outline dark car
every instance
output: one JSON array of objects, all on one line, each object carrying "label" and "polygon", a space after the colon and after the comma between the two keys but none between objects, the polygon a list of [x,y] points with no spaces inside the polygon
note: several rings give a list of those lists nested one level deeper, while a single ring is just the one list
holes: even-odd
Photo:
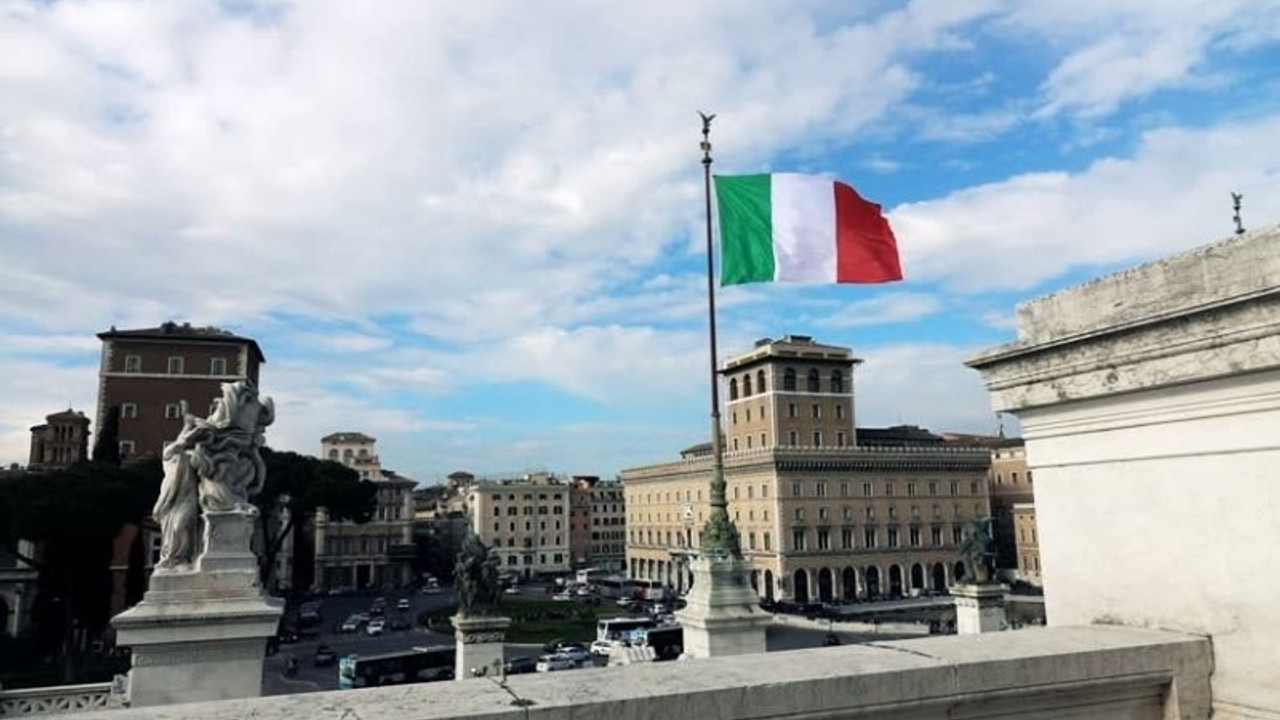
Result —
[{"label": "dark car", "polygon": [[516,657],[505,663],[504,670],[506,674],[520,674],[531,673],[536,672],[537,658],[531,657]]},{"label": "dark car", "polygon": [[565,640],[558,638],[548,642],[543,645],[543,651],[548,654],[555,653],[561,645],[567,644]]},{"label": "dark car", "polygon": [[323,667],[336,664],[336,654],[328,645],[322,644],[317,647],[314,659],[314,667]]},{"label": "dark car", "polygon": [[387,625],[388,629],[392,631],[406,631],[411,629],[412,625],[411,621],[407,618],[402,617],[398,617],[391,620]]}]

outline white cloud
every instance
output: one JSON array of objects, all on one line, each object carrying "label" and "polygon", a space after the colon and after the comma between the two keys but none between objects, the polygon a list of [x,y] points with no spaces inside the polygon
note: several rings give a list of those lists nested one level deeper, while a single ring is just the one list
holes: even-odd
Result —
[{"label": "white cloud", "polygon": [[1168,254],[1226,236],[1232,230],[1229,192],[1238,190],[1245,195],[1245,222],[1255,227],[1280,219],[1280,197],[1270,191],[1280,183],[1280,120],[1280,116],[1205,130],[1167,128],[1147,133],[1132,159],[1101,159],[1079,173],[1053,172],[1023,174],[1004,181],[963,190],[939,199],[902,205],[889,214],[908,268],[915,280],[940,282],[955,291],[1020,290],[1061,275],[1070,268],[1101,267]]},{"label": "white cloud", "polygon": [[964,366],[962,360],[975,349],[939,343],[911,343],[905,344],[860,348],[858,353],[866,359],[858,370],[856,382],[858,397],[856,422],[861,426],[881,426],[901,424],[921,425],[935,431],[945,430],[995,434],[996,423],[987,394],[977,373]]},{"label": "white cloud", "polygon": [[873,297],[844,304],[837,313],[815,321],[817,326],[825,328],[847,328],[890,323],[903,323],[915,321],[938,312],[943,307],[940,298],[929,294],[913,292],[887,292]]}]

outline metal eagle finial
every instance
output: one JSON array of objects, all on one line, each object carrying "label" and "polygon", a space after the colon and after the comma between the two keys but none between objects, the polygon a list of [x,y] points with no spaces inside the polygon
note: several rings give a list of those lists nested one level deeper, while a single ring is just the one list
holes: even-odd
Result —
[{"label": "metal eagle finial", "polygon": [[1234,214],[1233,219],[1236,225],[1235,234],[1239,235],[1245,233],[1240,213],[1241,207],[1241,203],[1243,196],[1241,193],[1231,192]]},{"label": "metal eagle finial", "polygon": [[710,152],[712,147],[709,138],[710,127],[711,123],[716,117],[715,113],[708,114],[698,110],[698,114],[702,121],[702,131],[703,139],[700,146],[704,153],[703,164],[708,166],[712,162]]}]

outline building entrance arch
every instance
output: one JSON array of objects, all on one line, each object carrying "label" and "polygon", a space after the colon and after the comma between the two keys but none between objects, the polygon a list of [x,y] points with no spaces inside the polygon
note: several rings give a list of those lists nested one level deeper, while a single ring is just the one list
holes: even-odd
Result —
[{"label": "building entrance arch", "polygon": [[865,580],[867,595],[869,599],[874,599],[880,597],[880,573],[878,567],[874,566],[869,566],[865,572]]},{"label": "building entrance arch", "polygon": [[797,569],[793,576],[793,593],[795,602],[802,604],[809,602],[809,580],[807,571],[803,569]]},{"label": "building entrance arch", "polygon": [[910,589],[914,591],[923,591],[925,588],[925,571],[923,565],[919,563],[916,563],[911,566],[910,575]]},{"label": "building entrance arch", "polygon": [[942,562],[937,562],[933,565],[932,572],[933,590],[939,592],[945,592],[947,588],[945,568]]},{"label": "building entrance arch", "polygon": [[774,600],[774,578],[771,570],[766,569],[764,573],[764,596],[767,600],[772,601]]},{"label": "building entrance arch", "polygon": [[831,602],[834,598],[834,579],[832,571],[828,568],[822,568],[818,573],[818,593],[819,601],[824,602]]},{"label": "building entrance arch", "polygon": [[894,564],[889,567],[889,598],[900,598],[903,594],[903,575],[901,566]]},{"label": "building entrance arch", "polygon": [[958,583],[964,580],[966,576],[965,565],[963,561],[957,561],[954,566],[954,571],[953,578],[954,582]]},{"label": "building entrance arch", "polygon": [[847,567],[843,569],[841,576],[842,578],[842,595],[843,599],[850,600],[856,599],[857,592],[856,583],[856,571],[851,567]]}]

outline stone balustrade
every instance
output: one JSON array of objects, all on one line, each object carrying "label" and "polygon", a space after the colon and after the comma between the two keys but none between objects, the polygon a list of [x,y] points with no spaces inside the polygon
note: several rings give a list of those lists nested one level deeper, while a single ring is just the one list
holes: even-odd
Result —
[{"label": "stone balustrade", "polygon": [[1203,637],[1119,626],[1083,626],[1036,629],[972,636],[946,636],[807,650],[513,676],[502,687],[495,681],[444,682],[101,712],[86,717],[96,720],[150,720],[179,717],[189,720],[221,720],[252,717],[258,720],[433,720],[458,717],[473,720],[606,720],[712,718],[719,720],[776,718],[894,720],[957,718],[1135,720],[1205,720],[1210,708],[1209,677],[1213,669],[1210,643]]},{"label": "stone balustrade", "polygon": [[73,713],[119,706],[118,696],[113,695],[111,682],[7,690],[0,691],[0,717],[25,716]]}]

